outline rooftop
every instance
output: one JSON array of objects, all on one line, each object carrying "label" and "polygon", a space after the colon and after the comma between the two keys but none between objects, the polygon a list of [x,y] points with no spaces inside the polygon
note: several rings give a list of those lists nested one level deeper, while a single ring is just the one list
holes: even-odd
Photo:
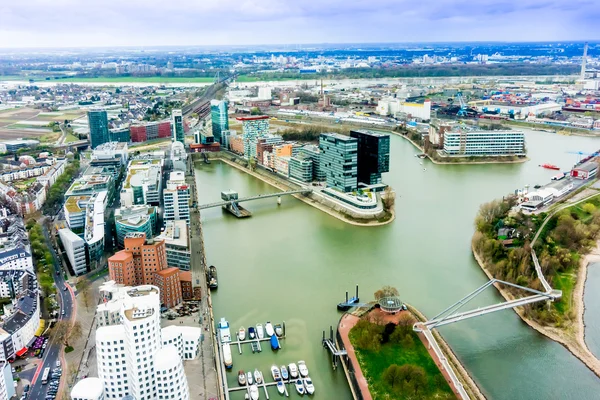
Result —
[{"label": "rooftop", "polygon": [[80,206],[80,203],[86,203],[90,200],[90,196],[70,196],[65,203],[65,207],[68,212],[71,213],[75,213],[84,211],[85,209]]},{"label": "rooftop", "polygon": [[356,142],[357,140],[358,139],[354,138],[337,133],[322,133],[320,138],[330,138],[342,141],[349,142]]},{"label": "rooftop", "polygon": [[109,257],[109,261],[125,261],[130,258],[132,257],[132,253],[124,250],[121,250],[114,254],[113,256]]},{"label": "rooftop", "polygon": [[185,220],[176,220],[172,221],[166,221],[166,225],[164,231],[155,239],[161,239],[165,240],[167,247],[181,247],[187,249],[189,248],[189,233],[187,224]]}]

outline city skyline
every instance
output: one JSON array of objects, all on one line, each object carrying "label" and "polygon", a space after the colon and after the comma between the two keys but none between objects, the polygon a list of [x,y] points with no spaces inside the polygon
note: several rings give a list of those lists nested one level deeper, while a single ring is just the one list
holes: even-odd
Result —
[{"label": "city skyline", "polygon": [[475,5],[463,0],[445,0],[436,3],[437,7],[433,10],[428,4],[403,1],[381,0],[367,4],[357,1],[330,1],[324,4],[313,1],[289,4],[280,0],[225,2],[216,1],[163,3],[155,0],[122,2],[93,0],[85,3],[84,8],[79,0],[63,0],[50,3],[44,0],[31,0],[20,2],[11,0],[1,6],[0,19],[0,36],[9,39],[0,44],[0,48],[41,48],[135,46],[284,45],[320,43],[388,43],[512,41],[516,42],[597,40],[600,36],[594,25],[600,15],[600,7],[591,0],[580,0],[566,4],[555,1],[528,0],[517,2],[486,0]]}]

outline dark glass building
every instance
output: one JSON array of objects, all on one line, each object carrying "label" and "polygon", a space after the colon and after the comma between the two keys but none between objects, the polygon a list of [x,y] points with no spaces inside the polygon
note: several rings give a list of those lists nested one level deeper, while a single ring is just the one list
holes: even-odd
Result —
[{"label": "dark glass building", "polygon": [[229,130],[228,115],[228,103],[223,100],[212,100],[210,104],[211,111],[212,133],[215,141],[223,144],[223,132]]},{"label": "dark glass building", "polygon": [[358,140],[358,153],[357,168],[358,166],[357,176],[358,182],[370,185],[381,183],[381,174],[385,172],[389,172],[389,160],[390,140],[389,135],[384,134],[368,130],[352,130],[350,136]]},{"label": "dark glass building", "polygon": [[95,111],[88,111],[88,121],[90,132],[90,145],[92,149],[93,149],[102,144],[110,141],[110,134],[108,126],[107,112],[103,110],[97,110]]}]

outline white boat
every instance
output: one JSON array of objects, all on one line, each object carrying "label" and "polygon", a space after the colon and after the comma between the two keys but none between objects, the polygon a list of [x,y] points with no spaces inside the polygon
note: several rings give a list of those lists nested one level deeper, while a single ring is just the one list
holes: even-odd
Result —
[{"label": "white boat", "polygon": [[280,369],[282,380],[288,380],[289,378],[288,370],[287,369],[285,365],[282,365]]},{"label": "white boat", "polygon": [[285,390],[285,386],[283,382],[282,381],[278,381],[277,384],[277,389],[280,394],[284,394]]},{"label": "white boat", "polygon": [[290,378],[294,378],[292,379],[298,378],[298,369],[295,363],[290,363],[288,366],[288,370]]},{"label": "white boat", "polygon": [[246,336],[246,332],[244,327],[240,327],[238,331],[238,340],[242,341],[245,340]]},{"label": "white boat", "polygon": [[300,360],[302,361],[298,361],[298,366],[299,372],[302,377],[307,377],[309,372],[308,373],[308,369],[304,361]]},{"label": "white boat", "polygon": [[281,379],[281,375],[279,369],[276,365],[273,365],[271,368],[271,372],[274,380],[277,381]]},{"label": "white boat", "polygon": [[223,355],[223,359],[225,367],[228,369],[232,368],[233,363],[232,362],[232,356],[231,352],[230,345],[229,343],[225,343],[222,345]]},{"label": "white boat", "polygon": [[246,376],[243,370],[239,370],[241,371],[238,371],[238,383],[242,386],[246,385]]},{"label": "white boat", "polygon": [[219,335],[220,335],[221,343],[226,343],[231,342],[231,337],[229,324],[227,320],[224,319],[226,318],[221,318],[221,319],[218,325]]},{"label": "white boat", "polygon": [[250,398],[253,400],[258,400],[259,398],[259,391],[257,385],[251,385],[250,388]]},{"label": "white boat", "polygon": [[304,386],[307,394],[312,395],[314,392],[315,391],[314,386],[310,377],[306,377],[303,381],[304,381]]},{"label": "white boat", "polygon": [[258,369],[255,369],[254,374],[254,379],[257,385],[262,383],[262,375]]},{"label": "white boat", "polygon": [[275,324],[274,326],[275,334],[280,337],[283,336],[283,328],[281,324]]},{"label": "white boat", "polygon": [[264,330],[262,324],[257,324],[256,326],[256,330],[257,336],[259,339],[263,339],[264,337]]},{"label": "white boat", "polygon": [[267,336],[269,337],[273,336],[275,332],[274,331],[273,325],[268,321],[267,322],[265,325],[265,331]]},{"label": "white boat", "polygon": [[304,385],[302,379],[298,379],[295,383],[295,387],[298,393],[298,394],[302,395],[306,392],[305,391]]}]

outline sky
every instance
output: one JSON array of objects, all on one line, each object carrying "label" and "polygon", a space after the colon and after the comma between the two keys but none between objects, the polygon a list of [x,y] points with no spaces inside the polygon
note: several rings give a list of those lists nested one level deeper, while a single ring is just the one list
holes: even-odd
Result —
[{"label": "sky", "polygon": [[45,47],[169,46],[186,45],[247,45],[270,44],[425,42],[474,41],[564,41],[600,39],[600,0],[571,0],[567,1],[529,0],[420,0],[134,0],[0,0],[0,48]]}]

